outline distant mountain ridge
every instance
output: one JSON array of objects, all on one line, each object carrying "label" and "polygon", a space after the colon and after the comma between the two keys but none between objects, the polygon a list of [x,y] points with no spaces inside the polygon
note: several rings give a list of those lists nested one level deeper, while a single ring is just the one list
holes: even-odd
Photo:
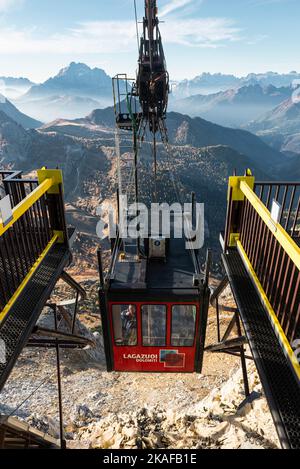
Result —
[{"label": "distant mountain ridge", "polygon": [[111,78],[104,70],[97,68],[91,68],[84,64],[72,62],[68,67],[61,69],[57,75],[47,80],[41,84],[32,86],[32,87],[24,97],[24,99],[33,98],[49,97],[54,95],[67,96],[84,96],[94,98],[108,97],[112,95],[112,87]]},{"label": "distant mountain ridge", "polygon": [[34,85],[35,83],[28,79],[29,78],[19,77],[10,77],[0,76],[0,82],[2,82],[7,86],[11,87],[12,86],[29,87]]},{"label": "distant mountain ridge", "polygon": [[28,149],[31,144],[31,140],[30,133],[24,129],[21,125],[16,122],[10,117],[0,109],[0,159],[1,165],[6,164],[20,165],[22,166],[26,160],[28,156]]},{"label": "distant mountain ridge", "polygon": [[[98,204],[101,190],[101,197],[110,198],[115,196],[118,181],[115,148],[113,109],[109,108],[105,111],[94,110],[88,117],[71,121],[58,120],[37,130],[25,130],[6,115],[0,112],[0,160],[3,166],[8,166],[29,171],[42,165],[62,168],[64,173],[66,200],[90,212],[89,218],[93,215],[96,227],[97,221],[93,208]],[[244,155],[226,144],[230,140],[221,134],[227,129],[216,129],[216,138],[212,137],[215,130],[211,129],[210,137],[201,139],[201,132],[213,124],[206,122],[192,122],[185,116],[169,114],[172,144],[170,149],[174,169],[180,180],[179,186],[187,201],[191,192],[196,191],[199,200],[206,204],[207,239],[218,246],[218,234],[224,225],[227,178],[235,168],[241,173],[247,167],[251,167],[259,177],[264,177],[264,173],[252,158]],[[169,154],[160,142],[158,148],[159,173],[158,174],[160,200],[176,201],[176,194],[170,177]],[[141,199],[146,201],[153,182],[149,176],[153,163],[151,152],[145,153],[141,169]],[[217,144],[223,140],[225,144]],[[222,132],[217,136],[217,131]],[[254,136],[254,141],[259,139]]]},{"label": "distant mountain ridge", "polygon": [[16,78],[14,77],[8,77],[2,76],[0,79],[0,93],[4,94],[8,99],[16,99],[21,96],[29,90],[34,84],[34,83],[27,78],[21,77]]},{"label": "distant mountain ridge", "polygon": [[209,73],[204,73],[192,79],[174,82],[172,88],[173,94],[175,99],[180,99],[199,94],[211,94],[227,90],[231,88],[236,88],[258,84],[264,87],[271,85],[278,87],[290,87],[295,80],[300,80],[300,73],[293,71],[287,74],[280,74],[275,72],[257,73],[251,73],[244,77],[240,77],[218,73],[213,74]]},{"label": "distant mountain ridge", "polygon": [[39,121],[32,118],[21,112],[8,100],[4,97],[5,96],[0,95],[0,110],[12,119],[18,124],[22,126],[25,129],[34,129],[39,127],[42,123]]},{"label": "distant mountain ridge", "polygon": [[252,122],[247,127],[253,131],[276,130],[280,133],[285,133],[285,134],[298,131],[300,132],[300,102],[295,102],[290,98],[281,103],[276,107],[269,112],[264,115],[259,119]]},{"label": "distant mountain ridge", "polygon": [[86,114],[90,113],[92,109],[97,108],[100,104],[97,100],[88,97],[65,95],[52,95],[52,96],[35,99],[34,98],[24,101],[16,101],[17,106],[21,108],[23,112],[45,122],[49,122],[58,119],[56,118],[69,119],[73,119]]},{"label": "distant mountain ridge", "polygon": [[[170,141],[168,152],[158,139],[158,173],[159,199],[172,203],[177,200],[170,174],[170,156],[174,172],[179,180],[179,189],[185,200],[189,200],[190,192],[197,192],[197,199],[205,204],[206,239],[212,247],[218,247],[218,233],[223,229],[226,210],[226,192],[228,176],[233,174],[234,168],[241,175],[247,167],[252,169],[257,178],[265,179],[283,177],[292,178],[297,170],[297,160],[290,159],[267,145],[258,137],[244,130],[231,129],[217,125],[199,118],[191,118],[187,115],[171,112],[167,117]],[[118,178],[115,143],[115,119],[113,107],[93,110],[87,117],[73,120],[60,119],[45,125],[36,130],[25,130],[0,110],[0,160],[2,165],[30,171],[42,165],[63,168],[64,174],[66,200],[86,213],[80,212],[82,218],[79,226],[93,222],[97,224],[95,209],[100,199],[111,199],[115,196]],[[152,189],[154,179],[148,176],[152,172],[153,156],[145,146],[140,170],[141,182],[140,186],[141,194],[147,201]],[[96,233],[93,225],[90,232]],[[129,146],[131,137],[128,133]]]},{"label": "distant mountain ridge", "polygon": [[255,133],[262,138],[269,144],[281,151],[291,154],[300,154],[300,102],[294,102],[291,98],[286,100],[259,119],[252,121],[246,126],[247,130]]},{"label": "distant mountain ridge", "polygon": [[[170,109],[174,111],[202,117],[222,125],[234,127],[244,125],[260,116],[280,103],[275,98],[275,94],[284,93],[283,89],[289,89],[292,83],[300,79],[300,74],[296,72],[281,74],[272,72],[258,74],[252,73],[244,77],[238,77],[232,74],[212,73],[204,73],[190,80],[177,81],[172,83],[172,93],[170,97]],[[101,68],[93,68],[83,63],[71,62],[68,66],[63,68],[54,76],[39,84],[33,84],[26,78],[6,78],[8,85],[6,85],[7,93],[2,92],[24,113],[32,116],[36,119],[44,122],[48,122],[59,118],[70,119],[75,119],[91,112],[96,108],[105,108],[112,105],[113,100],[112,85],[112,78]],[[248,96],[242,96],[242,90],[246,91],[248,87],[249,102],[243,112],[237,109],[239,95],[241,99],[241,107]],[[257,93],[256,97],[251,95],[250,90],[270,90],[266,92]],[[279,91],[270,91],[272,87],[276,87]],[[289,96],[283,95],[282,102]],[[19,96],[22,88],[24,94]],[[252,99],[256,100],[255,104],[251,103]],[[268,96],[271,103],[266,102]],[[22,84],[23,88],[18,85]]]},{"label": "distant mountain ridge", "polygon": [[293,89],[290,87],[285,87],[277,88],[272,85],[264,87],[259,84],[253,84],[209,95],[196,95],[180,100],[170,101],[170,108],[175,111],[189,115],[192,117],[201,117],[221,125],[236,127],[243,125],[265,113],[292,96]]}]

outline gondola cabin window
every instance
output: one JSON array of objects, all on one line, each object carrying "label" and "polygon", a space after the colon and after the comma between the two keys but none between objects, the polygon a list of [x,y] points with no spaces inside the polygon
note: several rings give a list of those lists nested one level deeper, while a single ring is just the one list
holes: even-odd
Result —
[{"label": "gondola cabin window", "polygon": [[137,346],[137,313],[135,305],[126,304],[124,305],[112,305],[112,311],[113,323],[115,344],[118,346]]},{"label": "gondola cabin window", "polygon": [[142,314],[142,324],[143,346],[162,347],[166,346],[167,338],[167,307],[164,305],[144,305],[141,310]]},{"label": "gondola cabin window", "polygon": [[174,305],[172,308],[172,327],[171,342],[171,346],[176,347],[193,347],[195,338],[195,334],[197,309],[196,306],[190,305]]}]

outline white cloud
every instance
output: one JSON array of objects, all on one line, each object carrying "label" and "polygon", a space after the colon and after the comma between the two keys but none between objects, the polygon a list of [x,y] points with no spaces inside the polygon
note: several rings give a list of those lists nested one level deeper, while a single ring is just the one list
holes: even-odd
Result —
[{"label": "white cloud", "polygon": [[159,13],[159,17],[162,18],[172,12],[189,4],[192,3],[193,0],[172,0],[162,8],[160,9]]},{"label": "white cloud", "polygon": [[19,4],[21,0],[0,0],[0,13],[2,13],[7,11],[13,7],[14,7]]},{"label": "white cloud", "polygon": [[165,24],[161,26],[163,33],[164,42],[169,43],[185,45],[191,47],[214,47],[214,48],[223,46],[228,42],[236,41],[240,39],[239,35],[240,31],[234,24],[232,20],[224,18],[205,18],[201,19],[189,19],[185,20],[169,21]]},{"label": "white cloud", "polygon": [[[11,28],[0,28],[0,54],[39,54],[43,53],[54,54],[77,54],[122,53],[136,48],[136,34],[134,22],[129,21],[101,21],[81,23],[74,28],[67,30],[63,33],[45,37],[36,30],[19,30]],[[179,44],[191,47],[220,47],[230,41],[238,40],[240,31],[231,20],[223,18],[202,18],[204,19],[170,20],[161,26],[164,44]]]}]

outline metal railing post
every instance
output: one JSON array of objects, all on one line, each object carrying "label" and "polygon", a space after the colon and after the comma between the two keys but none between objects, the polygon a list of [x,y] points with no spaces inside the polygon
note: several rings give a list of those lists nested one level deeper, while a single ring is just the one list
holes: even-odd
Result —
[{"label": "metal railing post", "polygon": [[50,226],[53,234],[58,236],[58,242],[62,244],[68,244],[68,237],[66,223],[65,209],[63,189],[63,175],[61,170],[49,170],[44,168],[38,171],[38,180],[40,185],[45,179],[52,179],[53,183],[51,187],[47,192],[47,203],[49,212]]},{"label": "metal railing post", "polygon": [[249,168],[244,175],[246,176],[233,176],[229,178],[228,195],[228,203],[226,223],[224,242],[224,251],[226,252],[228,248],[235,247],[238,239],[240,238],[240,230],[243,217],[244,213],[245,196],[241,190],[240,185],[243,181],[248,184],[251,189],[254,189],[255,179],[252,174]]}]

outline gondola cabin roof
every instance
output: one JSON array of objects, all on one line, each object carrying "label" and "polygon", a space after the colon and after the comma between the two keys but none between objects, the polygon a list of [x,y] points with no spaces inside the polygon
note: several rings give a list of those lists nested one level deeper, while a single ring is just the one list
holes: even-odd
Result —
[{"label": "gondola cabin roof", "polygon": [[181,239],[170,239],[168,253],[165,260],[154,260],[150,259],[132,260],[122,260],[118,259],[116,263],[113,277],[112,277],[109,289],[109,293],[114,298],[122,297],[138,301],[142,299],[156,298],[183,297],[188,301],[188,297],[194,300],[199,294],[202,285],[198,286],[194,286],[194,281],[196,273],[192,257],[190,252],[186,248],[185,240]]}]

